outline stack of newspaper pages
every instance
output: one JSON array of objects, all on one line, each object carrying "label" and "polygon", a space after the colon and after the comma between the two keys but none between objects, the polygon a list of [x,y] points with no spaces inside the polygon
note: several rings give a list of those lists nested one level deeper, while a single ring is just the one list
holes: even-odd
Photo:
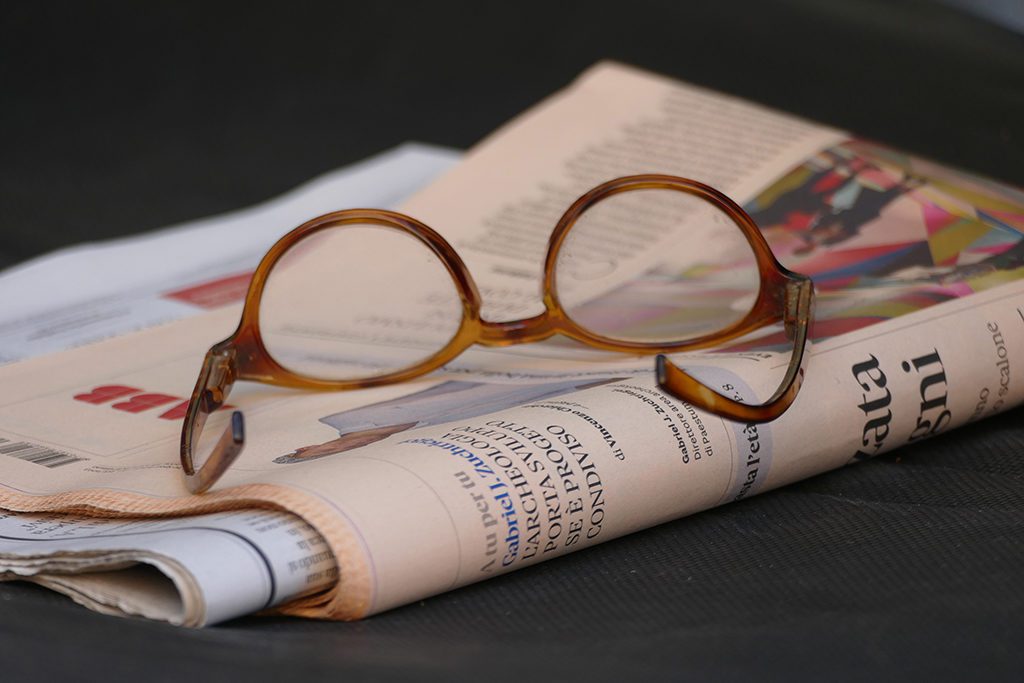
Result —
[{"label": "stack of newspaper pages", "polygon": [[[1024,399],[1024,192],[747,102],[612,63],[603,63],[502,128],[465,155],[412,144],[321,179],[263,206],[122,243],[69,250],[0,275],[0,576],[49,586],[94,609],[202,626],[260,610],[331,619],[359,618],[861,460],[1010,408]],[[354,206],[394,207],[437,229],[455,246],[480,285],[486,320],[517,320],[543,311],[539,290],[548,235],[567,205],[603,180],[637,173],[664,173],[699,179],[735,198],[753,216],[784,266],[813,277],[818,301],[804,385],[791,409],[774,422],[746,426],[704,412],[659,391],[651,359],[588,350],[557,340],[525,346],[471,349],[437,372],[413,382],[357,391],[311,392],[240,382],[229,398],[248,418],[247,449],[211,492],[191,496],[179,468],[179,439],[185,407],[206,349],[233,331],[252,268],[274,239],[313,215]],[[626,233],[609,236],[609,246],[641,265],[666,249],[686,249],[700,258],[704,234],[635,239]],[[402,343],[421,320],[367,320],[366,353]],[[626,315],[652,284],[617,283],[590,302],[608,316]],[[749,364],[771,362],[749,353]],[[747,387],[744,398],[765,400]]]}]

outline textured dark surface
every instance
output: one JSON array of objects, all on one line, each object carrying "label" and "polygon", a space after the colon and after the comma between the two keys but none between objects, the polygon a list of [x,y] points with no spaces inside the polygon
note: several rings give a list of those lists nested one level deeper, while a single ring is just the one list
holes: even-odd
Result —
[{"label": "textured dark surface", "polygon": [[[0,12],[0,267],[77,240],[127,234],[254,203],[318,174],[409,139],[466,147],[600,58],[620,59],[856,131],[884,142],[1024,185],[1024,37],[925,0],[634,2],[622,3],[339,3],[268,9],[252,4],[99,4],[5,3]],[[198,632],[95,615],[55,595],[25,585],[0,585],[0,670],[4,680],[89,679],[276,679],[286,672],[339,679],[623,679],[635,674],[674,679],[1020,679],[1024,625],[1024,412],[1019,410],[893,454],[354,624],[251,618]]]},{"label": "textured dark surface", "polygon": [[791,111],[1020,185],[1024,178],[1024,37],[931,0],[717,0],[705,3],[670,0],[631,0],[627,2],[377,2],[292,3],[287,9],[264,3],[67,3],[7,2],[0,4],[0,218],[0,267],[72,241],[131,233],[251,204],[290,188],[316,174],[359,159],[409,139],[466,147],[602,58],[619,59]]}]

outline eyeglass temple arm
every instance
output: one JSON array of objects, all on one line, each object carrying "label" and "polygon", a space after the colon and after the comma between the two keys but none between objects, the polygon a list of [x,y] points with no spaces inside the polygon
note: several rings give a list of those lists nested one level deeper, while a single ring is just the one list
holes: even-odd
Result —
[{"label": "eyeglass temple arm", "polygon": [[809,326],[813,313],[813,284],[809,278],[803,277],[787,285],[784,320],[786,334],[794,341],[794,352],[785,376],[775,393],[762,405],[749,405],[728,398],[716,392],[694,378],[676,365],[663,354],[659,354],[656,359],[656,375],[659,386],[668,393],[697,407],[730,419],[747,422],[766,422],[776,419],[792,405],[804,378],[804,367],[807,359],[806,346]]},{"label": "eyeglass temple arm", "polygon": [[182,467],[188,490],[193,493],[203,493],[216,482],[241,454],[245,443],[245,428],[243,414],[237,410],[232,413],[228,424],[199,468],[195,468],[195,447],[210,415],[222,408],[237,376],[236,353],[232,337],[215,345],[208,351],[187,413],[182,435]]},{"label": "eyeglass temple arm", "polygon": [[211,454],[198,470],[185,474],[186,484],[190,492],[194,494],[202,493],[209,489],[224,473],[238,457],[244,448],[245,438],[244,418],[240,411],[234,411],[231,416],[230,422],[216,443]]}]

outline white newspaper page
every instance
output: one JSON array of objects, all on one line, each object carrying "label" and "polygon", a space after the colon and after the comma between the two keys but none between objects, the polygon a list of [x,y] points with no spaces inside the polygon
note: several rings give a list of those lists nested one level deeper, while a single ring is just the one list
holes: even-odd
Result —
[{"label": "white newspaper page", "polygon": [[94,609],[114,614],[137,615],[187,626],[203,626],[267,609],[325,589],[337,581],[337,564],[324,539],[303,520],[288,513],[259,510],[250,510],[162,520],[117,520],[58,513],[38,514],[0,513],[0,579],[30,579],[64,593]]},{"label": "white newspaper page", "polygon": [[[771,424],[736,424],[658,391],[651,358],[585,350],[565,340],[467,351],[437,374],[399,385],[345,392],[313,392],[239,381],[228,398],[229,409],[245,413],[245,452],[208,494],[189,496],[179,466],[181,421],[205,351],[234,330],[238,311],[220,310],[72,351],[0,367],[0,507],[12,510],[164,515],[263,505],[291,511],[319,531],[336,559],[340,578],[319,604],[284,605],[286,612],[338,618],[359,618],[856,461],[993,414],[1024,401],[1017,369],[1024,361],[1024,294],[1020,226],[1024,200],[1019,192],[750,104],[614,64],[602,64],[480,145],[457,168],[402,207],[443,232],[463,254],[484,295],[484,318],[502,321],[542,311],[538,279],[546,235],[568,203],[594,183],[627,172],[665,172],[694,176],[719,186],[753,214],[782,263],[815,278],[819,303],[803,388],[789,411]],[[383,295],[391,310],[361,319],[358,335],[340,329],[338,358],[357,367],[382,363],[430,335],[442,305],[435,292],[398,281]],[[607,242],[625,279],[604,279],[588,305],[612,321],[626,319],[649,299],[631,288],[638,273],[642,294],[659,281],[646,270],[671,248],[714,249],[719,234],[699,222],[685,226],[694,241],[682,241],[640,222]],[[774,354],[737,346],[740,365],[719,367],[723,354],[698,354],[709,388],[745,401],[767,398],[750,377],[777,364]],[[410,278],[419,274],[415,262],[399,262]],[[334,362],[328,351],[310,358]]]}]

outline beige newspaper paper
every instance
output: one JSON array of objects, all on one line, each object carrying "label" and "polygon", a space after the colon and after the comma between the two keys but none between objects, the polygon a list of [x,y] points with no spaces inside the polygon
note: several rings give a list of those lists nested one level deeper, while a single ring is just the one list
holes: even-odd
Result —
[{"label": "beige newspaper paper", "polygon": [[[291,614],[356,619],[834,468],[1003,410],[1024,400],[1016,369],[1024,362],[1024,283],[1019,278],[1019,231],[998,229],[1005,240],[959,262],[946,260],[929,269],[903,267],[908,296],[821,296],[823,340],[814,344],[803,389],[789,413],[769,425],[741,425],[699,411],[656,390],[652,359],[588,351],[557,343],[469,351],[442,372],[408,384],[353,392],[317,393],[241,383],[228,401],[247,416],[247,445],[243,456],[208,495],[189,496],[177,462],[181,417],[204,351],[232,331],[239,310],[231,308],[75,350],[0,368],[0,506],[13,511],[66,511],[102,515],[166,515],[254,508],[286,510],[304,519],[325,539],[337,562],[339,579],[330,589],[285,605]],[[631,173],[654,171],[702,178],[747,206],[823,150],[854,150],[847,134],[617,65],[604,63],[484,142],[447,175],[402,208],[442,232],[463,256],[481,287],[488,320],[513,319],[541,312],[538,285],[547,232],[574,197],[602,180]],[[372,331],[364,348],[369,358],[423,320],[431,304],[425,292]],[[681,244],[669,236],[611,244],[626,274],[641,273],[657,251]],[[1018,214],[1015,196],[992,199],[990,189],[977,184],[976,193],[1004,223]],[[763,390],[715,373],[723,390],[749,398]],[[905,212],[912,197],[932,189],[904,183],[890,209]],[[686,238],[713,250],[716,236],[711,232]],[[918,253],[883,249],[877,242],[861,247],[888,256]],[[848,162],[839,175],[875,175]],[[597,297],[622,283],[603,281]],[[918,162],[932,176],[949,172]],[[963,198],[941,204],[960,212]],[[877,239],[868,229],[849,240]],[[855,208],[863,201],[834,192]],[[827,229],[842,230],[844,212]],[[859,276],[875,283],[880,269]],[[833,263],[824,282],[843,269]]]}]

